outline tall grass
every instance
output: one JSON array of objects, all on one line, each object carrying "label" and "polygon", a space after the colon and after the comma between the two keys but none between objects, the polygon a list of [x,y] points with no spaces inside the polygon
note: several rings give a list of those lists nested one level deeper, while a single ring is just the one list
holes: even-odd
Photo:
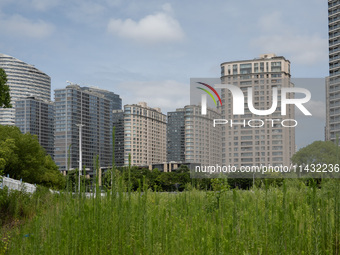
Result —
[{"label": "tall grass", "polygon": [[322,183],[319,189],[316,185],[308,186],[296,180],[284,182],[283,187],[274,187],[267,185],[263,188],[250,191],[236,190],[201,191],[193,190],[181,193],[162,193],[150,191],[144,181],[137,192],[131,192],[128,183],[124,183],[123,178],[116,174],[112,188],[115,192],[108,191],[105,197],[97,196],[89,199],[67,193],[56,195],[55,205],[41,215],[36,216],[33,220],[19,228],[12,230],[8,254],[339,254],[339,180],[331,180]]}]

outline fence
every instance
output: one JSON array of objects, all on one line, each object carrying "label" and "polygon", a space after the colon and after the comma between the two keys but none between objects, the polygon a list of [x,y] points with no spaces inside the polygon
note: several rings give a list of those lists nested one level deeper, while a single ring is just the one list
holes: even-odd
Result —
[{"label": "fence", "polygon": [[36,191],[36,186],[32,184],[26,183],[21,181],[6,177],[2,177],[2,181],[0,181],[0,188],[2,188],[5,186],[6,186],[11,190],[25,190],[26,192],[33,193]]}]

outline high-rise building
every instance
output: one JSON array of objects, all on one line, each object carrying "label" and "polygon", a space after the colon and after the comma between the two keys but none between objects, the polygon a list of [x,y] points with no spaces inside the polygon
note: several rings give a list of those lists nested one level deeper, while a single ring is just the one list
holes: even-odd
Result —
[{"label": "high-rise building", "polygon": [[206,115],[201,115],[201,106],[195,105],[188,105],[184,107],[185,131],[185,163],[199,163],[207,166],[211,165],[222,164],[221,156],[222,152],[221,143],[221,127],[219,126],[213,127],[213,119],[221,119],[220,109],[215,110],[208,108]]},{"label": "high-rise building", "polygon": [[184,118],[185,112],[183,108],[180,108],[173,112],[168,112],[167,115],[167,161],[170,162],[170,161],[183,162],[185,161],[185,120]]},{"label": "high-rise building", "polygon": [[55,89],[55,161],[61,171],[78,168],[79,166],[79,129],[78,124],[84,125],[82,128],[82,158],[83,166],[92,170],[94,169],[93,161],[98,154],[99,156],[100,167],[107,167],[112,165],[112,114],[114,102],[111,97],[107,97],[105,93],[100,93],[72,84],[63,89]]},{"label": "high-rise building", "polygon": [[12,108],[0,108],[0,125],[15,125],[15,113],[16,101],[17,101],[28,96],[34,96],[40,99],[45,100],[51,100],[51,80],[49,76],[44,73],[33,66],[26,63],[13,57],[0,53],[0,68],[4,69],[6,73],[8,81],[7,80],[7,85],[9,85],[10,91],[11,100]]},{"label": "high-rise building", "polygon": [[329,76],[326,82],[326,98],[327,102],[326,109],[327,112],[326,117],[326,140],[336,141],[336,135],[340,133],[340,1],[336,0],[328,0],[328,11],[329,45]]},{"label": "high-rise building", "polygon": [[122,100],[118,94],[116,94],[113,92],[98,88],[99,87],[92,86],[90,87],[83,87],[81,88],[85,91],[88,91],[98,93],[103,95],[107,98],[111,100],[113,104],[113,109],[116,110],[121,110],[122,108]]},{"label": "high-rise building", "polygon": [[22,133],[29,133],[37,136],[40,144],[51,157],[54,158],[54,106],[53,102],[40,99],[33,97],[27,97],[15,102],[16,105],[15,110],[15,125],[20,128]]},{"label": "high-rise building", "polygon": [[124,105],[124,165],[128,165],[129,161],[129,154],[131,154],[131,164],[137,166],[148,166],[152,164],[166,162],[166,116],[162,113],[160,108],[154,108],[148,107],[145,101],[137,104]]},{"label": "high-rise building", "polygon": [[113,127],[115,127],[115,151],[114,149],[115,155],[115,166],[119,167],[124,166],[124,111],[122,110],[113,110]]},{"label": "high-rise building", "polygon": [[173,161],[189,163],[196,163],[209,166],[219,164],[220,166],[222,161],[221,158],[222,153],[221,142],[221,126],[213,127],[213,119],[221,119],[221,115],[218,110],[209,109],[208,107],[206,116],[201,114],[201,106],[195,105],[188,105],[183,108],[176,109],[176,111],[168,113],[167,150],[168,156],[168,161]]},{"label": "high-rise building", "polygon": [[[245,95],[245,115],[233,115],[233,100],[231,92],[226,89],[221,89],[222,105],[222,118],[228,120],[232,120],[235,124],[231,127],[230,122],[222,127],[222,156],[223,164],[230,164],[236,167],[254,165],[268,165],[277,166],[290,164],[291,158],[295,151],[295,129],[281,126],[281,122],[286,119],[294,119],[295,115],[294,110],[294,105],[287,105],[287,112],[285,116],[281,116],[281,88],[294,86],[290,80],[290,62],[283,57],[276,56],[273,54],[266,54],[252,60],[226,62],[221,64],[221,79],[222,83],[234,85],[240,88]],[[264,117],[252,113],[246,105],[247,97],[252,97],[253,107],[258,110],[266,110],[271,108],[273,103],[273,88],[277,88],[278,92],[278,106],[273,113]],[[248,87],[252,87],[253,95],[247,95],[247,91]],[[265,122],[261,128],[255,128],[250,126],[260,125],[261,121]],[[292,93],[288,93],[287,98],[293,98]],[[272,119],[276,121],[266,121]],[[252,124],[248,125],[250,120]]]}]

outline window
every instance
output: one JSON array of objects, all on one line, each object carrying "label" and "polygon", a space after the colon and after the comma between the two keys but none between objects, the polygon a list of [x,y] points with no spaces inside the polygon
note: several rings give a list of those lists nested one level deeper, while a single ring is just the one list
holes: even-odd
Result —
[{"label": "window", "polygon": [[234,64],[233,67],[233,75],[238,74],[238,71],[237,64]]},{"label": "window", "polygon": [[252,71],[252,64],[250,63],[246,64],[240,64],[240,74],[250,74]]},{"label": "window", "polygon": [[274,72],[281,72],[281,62],[271,62],[271,71]]}]

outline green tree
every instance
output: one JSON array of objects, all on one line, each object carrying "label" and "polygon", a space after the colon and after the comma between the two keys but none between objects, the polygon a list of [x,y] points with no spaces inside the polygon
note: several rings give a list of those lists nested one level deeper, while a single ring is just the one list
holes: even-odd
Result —
[{"label": "green tree", "polygon": [[293,163],[298,165],[309,164],[324,164],[322,163],[329,164],[333,164],[337,163],[337,147],[333,142],[329,141],[316,141],[311,144],[301,149],[293,155],[292,160]]},{"label": "green tree", "polygon": [[6,108],[10,108],[12,107],[10,103],[11,99],[10,98],[10,91],[9,86],[5,83],[7,83],[7,76],[4,70],[5,69],[0,68],[0,107]]},{"label": "green tree", "polygon": [[22,134],[18,128],[13,126],[4,126],[0,125],[0,169],[3,169],[4,174],[9,174],[11,178],[20,179],[26,182],[40,184],[50,187],[59,188],[63,188],[64,184],[64,178],[51,158],[39,144],[37,137],[28,133]]}]

